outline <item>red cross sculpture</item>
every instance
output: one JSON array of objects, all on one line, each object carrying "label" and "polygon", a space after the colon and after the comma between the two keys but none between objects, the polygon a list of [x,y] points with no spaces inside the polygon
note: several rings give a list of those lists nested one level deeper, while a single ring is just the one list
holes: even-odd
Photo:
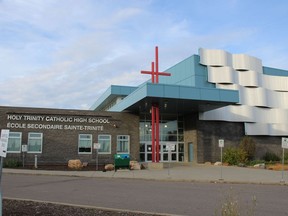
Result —
[{"label": "red cross sculpture", "polygon": [[[160,153],[159,151],[160,147],[159,142],[159,132],[160,134],[159,125],[159,104],[157,103],[152,103],[151,112],[151,117],[152,129],[151,133],[152,145],[152,162],[159,162],[159,158]],[[155,56],[156,70],[154,67],[154,62],[152,62],[151,67],[151,71],[141,71],[142,74],[151,74],[151,78],[152,82],[158,84],[159,82],[159,75],[165,76],[169,76],[172,74],[164,72],[159,72],[158,50],[158,49],[157,45],[155,48]]]}]

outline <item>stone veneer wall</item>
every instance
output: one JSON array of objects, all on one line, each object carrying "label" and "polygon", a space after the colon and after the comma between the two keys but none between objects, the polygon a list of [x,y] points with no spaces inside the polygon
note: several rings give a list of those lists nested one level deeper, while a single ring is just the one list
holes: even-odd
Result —
[{"label": "stone veneer wall", "polygon": [[193,162],[197,162],[198,161],[197,146],[198,141],[197,138],[197,125],[196,125],[198,117],[198,113],[194,113],[194,114],[184,116],[184,133],[185,151],[184,155],[185,161],[186,162],[190,161],[189,160],[189,143],[193,143]]},{"label": "stone veneer wall", "polygon": [[[197,155],[198,159],[197,162],[199,163],[220,161],[220,149],[218,145],[218,140],[223,138],[225,142],[223,150],[224,153],[226,147],[238,147],[242,139],[245,135],[244,130],[244,123],[229,122],[217,121],[205,121],[197,120]],[[271,136],[250,136],[254,140],[256,145],[255,159],[262,159],[266,152],[273,152],[281,157],[282,148],[281,147],[281,137]]]},{"label": "stone veneer wall", "polygon": [[238,145],[244,135],[244,123],[219,122],[205,121],[197,121],[197,125],[198,147],[198,162],[202,163],[207,162],[211,162],[220,161],[220,149],[218,145],[218,140],[223,138],[225,142],[224,147],[225,148]]},{"label": "stone veneer wall", "polygon": [[[78,138],[79,134],[92,134],[92,143],[98,143],[98,134],[107,134],[111,135],[111,154],[99,154],[99,164],[104,164],[113,162],[113,156],[116,152],[117,135],[130,135],[130,151],[131,159],[135,160],[139,160],[139,117],[135,115],[126,113],[106,112],[98,112],[82,110],[49,109],[37,108],[4,107],[3,107],[0,107],[0,129],[10,129],[11,132],[22,132],[22,144],[27,144],[29,132],[43,132],[43,138],[42,153],[36,154],[34,153],[26,153],[26,158],[25,163],[29,164],[34,163],[34,157],[37,155],[39,164],[59,164],[66,163],[71,159],[79,159],[84,162],[95,163],[96,159],[96,150],[92,149],[92,154],[78,154]],[[42,120],[36,121],[28,120],[24,120],[24,115],[29,116],[41,116],[45,117],[49,116],[54,117],[69,117],[73,119],[73,122],[68,123],[56,121],[47,122]],[[28,128],[28,124],[54,124],[61,125],[62,129],[42,129]],[[99,118],[108,119],[109,123],[88,123],[88,118],[94,119]],[[22,160],[22,153],[7,153],[7,159],[12,158]],[[103,130],[87,129],[82,129],[86,126],[103,126]],[[11,123],[20,124],[25,124],[25,128],[11,128]],[[8,119],[8,115],[22,116],[22,120],[16,120]],[[66,124],[72,126],[77,125],[80,129],[63,129]],[[84,119],[84,122],[74,122],[74,118]]]}]

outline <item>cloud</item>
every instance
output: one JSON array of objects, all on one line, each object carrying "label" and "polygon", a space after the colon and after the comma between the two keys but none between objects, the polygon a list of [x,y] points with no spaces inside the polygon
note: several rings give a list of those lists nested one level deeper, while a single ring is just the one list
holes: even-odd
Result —
[{"label": "cloud", "polygon": [[[3,90],[0,99],[0,105],[43,107],[70,108],[88,108],[111,85],[138,85],[151,77],[140,74],[140,70],[149,70],[154,59],[154,46],[159,45],[160,70],[164,70],[193,54],[197,54],[199,47],[219,49],[224,49],[233,53],[245,53],[263,58],[263,65],[288,68],[286,55],[288,46],[282,44],[285,39],[271,45],[271,39],[264,39],[264,32],[265,26],[255,25],[236,19],[241,12],[238,8],[245,8],[245,4],[240,1],[230,1],[226,8],[222,5],[217,5],[217,12],[214,3],[206,10],[198,10],[205,6],[206,2],[181,1],[181,4],[169,3],[163,5],[162,1],[155,0],[147,1],[137,1],[129,0],[125,1],[71,0],[62,1],[54,0],[41,1],[35,0],[5,0],[0,2],[0,63],[1,69],[0,85]],[[243,20],[249,20],[249,14],[245,13]],[[226,14],[219,12],[227,10]]]}]

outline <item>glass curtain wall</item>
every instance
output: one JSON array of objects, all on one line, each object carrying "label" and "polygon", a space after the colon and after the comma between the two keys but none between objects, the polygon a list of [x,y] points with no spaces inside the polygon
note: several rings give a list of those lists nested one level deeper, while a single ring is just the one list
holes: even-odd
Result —
[{"label": "glass curtain wall", "polygon": [[[168,162],[170,161],[175,162],[179,162],[184,161],[184,128],[183,117],[179,116],[177,117],[165,116],[166,115],[160,117],[160,133],[159,137],[160,141],[160,162]],[[152,149],[151,140],[152,136],[151,133],[152,132],[151,125],[152,127],[150,115],[141,115],[140,124],[140,160],[143,162],[148,162],[152,161]],[[175,144],[175,149],[171,151],[171,155],[166,148],[166,144]]]}]

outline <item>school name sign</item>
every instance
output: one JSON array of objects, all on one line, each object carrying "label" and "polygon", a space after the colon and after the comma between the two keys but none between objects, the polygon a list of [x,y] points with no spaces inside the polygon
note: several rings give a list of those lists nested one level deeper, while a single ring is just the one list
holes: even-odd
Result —
[{"label": "school name sign", "polygon": [[87,117],[71,116],[49,115],[33,115],[7,114],[7,125],[6,125],[8,129],[29,129],[52,130],[66,130],[95,131],[104,131],[104,124],[110,124],[109,119],[105,117]]}]

